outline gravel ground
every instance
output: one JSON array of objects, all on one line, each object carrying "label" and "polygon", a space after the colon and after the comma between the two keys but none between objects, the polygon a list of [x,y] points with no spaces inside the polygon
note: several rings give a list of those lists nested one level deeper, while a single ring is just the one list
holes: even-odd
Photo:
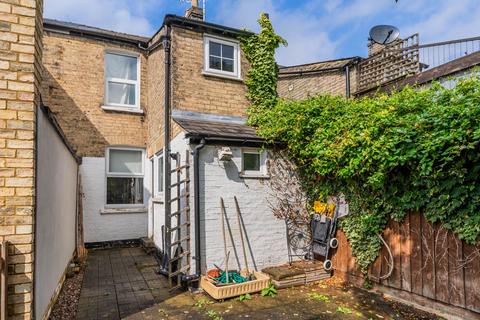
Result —
[{"label": "gravel ground", "polygon": [[76,319],[77,309],[83,280],[84,272],[84,268],[80,268],[80,272],[74,274],[66,279],[63,286],[57,301],[53,307],[50,316],[49,320],[59,320]]}]

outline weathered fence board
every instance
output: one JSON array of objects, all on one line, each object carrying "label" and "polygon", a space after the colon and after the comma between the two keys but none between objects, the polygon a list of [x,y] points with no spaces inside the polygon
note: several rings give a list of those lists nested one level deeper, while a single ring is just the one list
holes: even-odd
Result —
[{"label": "weathered fence board", "polygon": [[410,292],[412,288],[411,283],[411,260],[412,242],[410,234],[410,216],[407,216],[403,223],[399,224],[400,242],[400,246],[401,280],[401,289]]},{"label": "weathered fence board", "polygon": [[434,244],[435,271],[435,281],[436,285],[435,292],[435,298],[440,301],[448,303],[449,299],[448,292],[448,284],[449,280],[448,275],[448,234],[447,230],[443,228],[438,225],[435,226],[436,232],[436,236]]},{"label": "weathered fence board", "polygon": [[[409,214],[402,223],[390,221],[383,235],[385,240],[391,248],[394,259],[394,270],[389,278],[379,282],[384,286],[432,299],[452,306],[459,307],[475,312],[480,312],[480,246],[468,245],[458,239],[452,232],[445,229],[439,224],[433,224],[429,222],[420,214]],[[338,237],[340,244],[333,258],[334,268],[344,274],[358,277],[360,273],[357,267],[352,265],[352,254],[346,238],[342,231],[338,231]],[[383,247],[379,256],[369,269],[369,274],[373,281],[388,272],[388,251]]]},{"label": "weathered fence board", "polygon": [[464,275],[464,269],[462,266],[461,261],[463,258],[463,245],[461,241],[450,232],[448,235],[448,246],[449,254],[448,265],[449,271],[448,292],[450,293],[449,298],[449,303],[456,306],[465,307],[465,298]]},{"label": "weathered fence board", "polygon": [[464,245],[464,254],[463,258],[466,264],[465,269],[465,292],[466,308],[480,313],[480,285],[479,281],[480,277],[480,258],[478,254],[479,248],[469,245]]},{"label": "weathered fence board", "polygon": [[421,224],[421,216],[417,214],[415,215],[410,215],[410,231],[412,239],[412,253],[410,254],[410,258],[412,277],[412,281],[411,285],[412,287],[412,291],[417,294],[422,295],[423,282],[422,271],[422,263],[423,259],[422,250]]}]

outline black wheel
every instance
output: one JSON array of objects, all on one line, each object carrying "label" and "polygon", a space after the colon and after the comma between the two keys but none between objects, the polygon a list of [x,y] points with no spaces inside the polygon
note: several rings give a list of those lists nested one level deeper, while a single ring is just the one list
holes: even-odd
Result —
[{"label": "black wheel", "polygon": [[337,248],[339,243],[337,238],[331,238],[330,241],[330,247],[334,249]]},{"label": "black wheel", "polygon": [[332,269],[333,265],[331,261],[331,260],[328,259],[324,261],[323,266],[326,271],[330,271]]}]

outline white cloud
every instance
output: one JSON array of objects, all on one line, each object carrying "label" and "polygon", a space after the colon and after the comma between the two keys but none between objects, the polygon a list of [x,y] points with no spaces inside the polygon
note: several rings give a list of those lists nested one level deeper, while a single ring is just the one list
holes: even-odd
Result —
[{"label": "white cloud", "polygon": [[232,0],[225,0],[221,2],[221,6],[217,13],[216,20],[223,24],[240,28],[244,27],[258,32],[257,20],[261,12],[265,12],[269,14],[277,33],[283,37],[288,41],[288,47],[282,47],[278,50],[277,59],[280,64],[291,65],[333,58],[335,53],[336,43],[330,39],[327,32],[318,27],[322,22],[314,15],[315,11],[304,10],[303,6],[296,9],[283,10],[279,8],[270,0],[261,1],[249,0],[236,1]]},{"label": "white cloud", "polygon": [[157,26],[152,26],[147,17],[147,12],[159,7],[163,4],[163,0],[136,0],[136,1],[122,0],[45,0],[45,17],[79,23],[107,29],[141,35],[152,35]]},{"label": "white cloud", "polygon": [[[248,28],[258,32],[257,20],[261,11],[269,13],[277,33],[283,36],[288,41],[289,47],[278,49],[277,58],[280,64],[291,65],[355,55],[365,54],[368,28],[376,24],[396,24],[400,29],[402,37],[418,32],[422,43],[446,40],[479,35],[480,25],[480,9],[479,0],[398,0],[398,4],[393,0],[308,0],[302,1],[282,0],[207,0],[207,20],[225,25],[240,28]],[[167,11],[179,11],[180,7],[189,6],[177,0],[45,0],[45,17],[75,22],[122,32],[144,35],[152,35],[159,26],[158,22]]]},{"label": "white cloud", "polygon": [[480,33],[480,6],[478,0],[458,0],[454,1],[446,0],[440,0],[428,7],[429,3],[424,3],[426,9],[428,8],[428,13],[420,20],[410,25],[402,25],[407,34],[420,33],[420,42],[425,43],[457,39],[467,37],[478,36]]}]

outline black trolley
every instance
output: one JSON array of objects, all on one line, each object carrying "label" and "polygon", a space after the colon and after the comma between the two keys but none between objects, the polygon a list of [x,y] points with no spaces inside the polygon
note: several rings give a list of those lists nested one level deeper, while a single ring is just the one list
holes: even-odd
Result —
[{"label": "black trolley", "polygon": [[333,217],[330,217],[326,215],[316,213],[312,215],[311,223],[310,223],[312,239],[310,258],[323,260],[323,266],[326,271],[330,271],[333,266],[332,262],[329,258],[332,249],[338,248],[338,241],[335,235],[337,226],[338,214],[338,205],[335,205]]}]

